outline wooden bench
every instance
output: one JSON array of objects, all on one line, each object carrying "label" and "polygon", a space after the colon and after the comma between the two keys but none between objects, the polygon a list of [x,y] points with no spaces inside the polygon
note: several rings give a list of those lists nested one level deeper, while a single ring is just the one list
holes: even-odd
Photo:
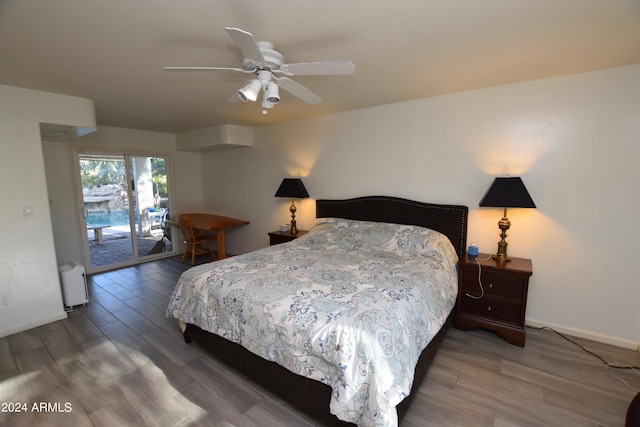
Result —
[{"label": "wooden bench", "polygon": [[108,228],[111,226],[91,226],[87,225],[87,230],[92,230],[94,234],[94,237],[93,241],[96,241],[99,245],[103,244],[103,235],[102,231],[104,228]]}]

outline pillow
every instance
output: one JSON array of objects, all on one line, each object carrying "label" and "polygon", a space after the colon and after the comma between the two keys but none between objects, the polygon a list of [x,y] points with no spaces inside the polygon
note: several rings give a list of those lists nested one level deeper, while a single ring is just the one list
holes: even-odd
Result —
[{"label": "pillow", "polygon": [[441,233],[431,229],[419,226],[335,218],[318,218],[312,230],[324,231],[324,237],[327,244],[367,244],[385,251],[391,252],[404,257],[418,256],[423,257],[433,257],[435,252],[443,262],[456,264],[458,258],[453,246],[447,237]]}]

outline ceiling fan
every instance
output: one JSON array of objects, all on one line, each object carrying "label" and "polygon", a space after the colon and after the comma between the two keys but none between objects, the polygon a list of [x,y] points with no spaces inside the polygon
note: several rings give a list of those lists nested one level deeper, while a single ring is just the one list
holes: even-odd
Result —
[{"label": "ceiling fan", "polygon": [[[243,68],[231,67],[182,66],[165,67],[163,69],[169,71],[230,71],[256,75],[228,99],[231,103],[239,100],[243,102],[256,101],[261,91],[263,92],[262,108],[271,108],[280,102],[279,87],[304,101],[310,104],[318,104],[322,98],[306,87],[289,78],[290,76],[303,75],[349,75],[354,73],[356,67],[348,60],[342,60],[285,64],[283,55],[274,50],[271,43],[263,41],[257,42],[252,34],[242,29],[231,27],[224,28],[243,54]],[[265,109],[262,114],[267,114]]]}]

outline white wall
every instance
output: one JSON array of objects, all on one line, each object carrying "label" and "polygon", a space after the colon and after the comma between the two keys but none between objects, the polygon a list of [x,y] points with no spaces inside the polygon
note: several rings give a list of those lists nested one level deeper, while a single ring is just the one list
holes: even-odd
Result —
[{"label": "white wall", "polygon": [[80,139],[67,142],[42,141],[51,209],[52,223],[59,266],[71,261],[81,262],[86,266],[88,262],[82,253],[82,240],[85,236],[78,233],[78,212],[74,192],[73,171],[71,149],[101,150],[114,150],[122,152],[149,154],[164,154],[172,156],[172,184],[171,203],[176,212],[198,211],[203,209],[202,179],[200,153],[175,151],[175,134],[102,126],[98,126],[97,131]]},{"label": "white wall", "polygon": [[[0,194],[3,198],[0,207],[0,299],[7,306],[0,310],[0,337],[66,317],[63,307],[50,216],[39,122],[91,128],[95,126],[94,105],[90,100],[0,85],[0,144],[2,152],[0,156]],[[33,218],[24,218],[23,207],[32,207]]]},{"label": "white wall", "polygon": [[81,237],[78,233],[76,222],[77,212],[73,189],[75,184],[72,176],[73,168],[67,142],[57,142],[43,140],[42,145],[49,202],[56,257],[59,265],[64,265],[72,261],[87,265],[82,257]]},{"label": "white wall", "polygon": [[[232,231],[226,241],[230,253],[241,253],[268,245],[267,233],[289,219],[288,201],[272,197],[283,177],[301,176],[312,198],[341,198],[375,194],[399,196],[428,202],[464,204],[470,206],[469,242],[475,241],[483,252],[496,252],[501,211],[477,206],[495,176],[521,176],[538,207],[534,210],[510,209],[509,255],[533,259],[534,274],[530,283],[527,323],[551,325],[563,331],[635,349],[640,341],[640,291],[635,274],[635,261],[640,228],[636,222],[640,208],[638,189],[640,182],[640,143],[640,64],[588,73],[498,87],[359,110],[315,119],[254,129],[254,148],[204,153],[203,160],[204,194],[210,210],[251,220],[251,225]],[[301,201],[297,214],[299,229],[312,227],[315,210],[313,199]]]}]

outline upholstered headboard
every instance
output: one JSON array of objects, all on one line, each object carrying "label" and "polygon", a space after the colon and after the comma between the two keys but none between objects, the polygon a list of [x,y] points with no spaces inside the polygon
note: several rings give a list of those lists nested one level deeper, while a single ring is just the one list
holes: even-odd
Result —
[{"label": "upholstered headboard", "polygon": [[426,227],[441,232],[449,238],[460,258],[464,255],[466,250],[466,242],[468,211],[468,207],[460,205],[447,205],[426,203],[388,196],[367,196],[341,200],[333,200],[321,199],[316,201],[316,218],[333,217],[369,221],[415,225]]}]

